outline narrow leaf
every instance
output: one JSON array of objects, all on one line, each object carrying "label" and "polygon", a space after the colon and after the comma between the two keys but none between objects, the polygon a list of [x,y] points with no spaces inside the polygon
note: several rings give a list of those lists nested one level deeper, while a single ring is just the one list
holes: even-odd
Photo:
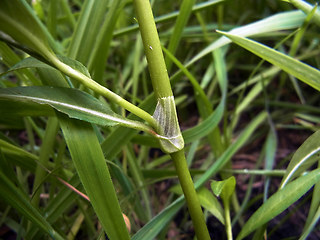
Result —
[{"label": "narrow leaf", "polygon": [[59,115],[59,119],[62,129],[65,138],[74,164],[78,173],[80,179],[84,187],[92,205],[101,223],[109,238],[112,239],[127,240],[129,237],[118,201],[104,156],[95,133],[90,124],[73,119],[69,119],[62,115]]},{"label": "narrow leaf", "polygon": [[[315,7],[305,1],[299,0],[289,0],[287,1],[293,4],[293,5],[307,14],[311,13],[313,10],[314,8]],[[319,26],[320,26],[320,11],[316,10],[313,17],[314,22]]]},{"label": "narrow leaf", "polygon": [[226,36],[230,39],[237,44],[269,62],[272,64],[277,66],[283,70],[299,79],[314,88],[320,91],[320,71],[287,55],[284,54],[264,45],[252,40],[236,35],[219,31],[216,31]]},{"label": "narrow leaf", "polygon": [[54,239],[63,239],[52,227],[40,213],[36,208],[31,205],[30,201],[24,193],[18,188],[0,171],[0,196],[3,200],[16,209],[27,218],[34,223],[41,229]]},{"label": "narrow leaf", "polygon": [[237,240],[242,239],[248,235],[253,231],[272,219],[283,211],[305,194],[320,178],[320,169],[317,169],[304,176],[300,177],[297,179],[291,182],[282,189],[277,192],[270,197],[250,218],[243,227],[241,231],[237,237]]},{"label": "narrow leaf", "polygon": [[282,188],[291,180],[299,174],[300,174],[305,171],[310,167],[316,162],[318,161],[319,157],[320,145],[319,141],[320,137],[320,130],[318,130],[318,131],[311,135],[298,149],[293,156],[286,170],[286,173],[283,178],[281,183],[281,187],[279,188]]},{"label": "narrow leaf", "polygon": [[40,86],[36,86],[32,87],[21,87],[0,89],[0,100],[3,104],[0,105],[0,112],[6,113],[6,111],[11,112],[11,110],[6,107],[5,103],[10,104],[11,101],[19,101],[19,106],[23,111],[23,106],[27,103],[36,103],[48,105],[61,112],[66,114],[70,117],[104,126],[114,126],[118,124],[124,126],[149,132],[152,132],[152,129],[146,125],[140,122],[127,119],[115,113],[108,107],[95,98],[88,94],[79,90],[67,88]]},{"label": "narrow leaf", "polygon": [[[253,36],[266,33],[271,33],[277,31],[286,30],[300,27],[306,17],[305,14],[300,11],[286,11],[288,12],[279,13],[250,24],[236,28],[232,29],[229,33],[231,34],[243,36]],[[212,43],[200,52],[189,61],[186,65],[186,68],[190,66],[195,62],[202,58],[206,55],[214,51],[214,50],[230,43],[230,39],[224,38],[226,37],[222,37]]]},{"label": "narrow leaf", "polygon": [[0,30],[11,37],[18,42],[26,46],[39,53],[43,56],[47,56],[52,54],[52,51],[47,40],[46,34],[36,18],[30,7],[24,2],[20,0],[2,0],[0,3]]}]

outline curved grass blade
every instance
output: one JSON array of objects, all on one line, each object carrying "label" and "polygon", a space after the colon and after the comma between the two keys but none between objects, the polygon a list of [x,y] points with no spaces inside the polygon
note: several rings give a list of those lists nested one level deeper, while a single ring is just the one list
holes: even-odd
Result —
[{"label": "curved grass blade", "polygon": [[272,64],[277,66],[286,72],[292,75],[314,88],[320,91],[320,71],[304,63],[289,56],[279,52],[271,48],[252,40],[236,35],[219,31],[216,31],[226,36],[230,39],[237,44],[269,62]]},{"label": "curved grass blade", "polygon": [[73,161],[81,181],[84,187],[92,205],[105,231],[110,239],[130,239],[122,214],[117,197],[102,150],[101,150],[99,142],[90,124],[73,119],[69,119],[65,116],[59,114],[59,119],[63,133]]},{"label": "curved grass blade", "polygon": [[302,176],[286,185],[285,187],[274,194],[253,214],[243,227],[236,239],[240,240],[247,236],[253,231],[267,222],[279,214],[287,208],[305,194],[320,178],[320,169],[317,169],[304,176]]},{"label": "curved grass blade", "polygon": [[47,35],[41,26],[31,9],[25,2],[17,0],[2,0],[0,3],[0,30],[11,37],[18,42],[23,44],[45,57],[45,56],[52,55],[53,53],[50,47],[47,39]]},{"label": "curved grass blade", "polygon": [[0,195],[3,200],[16,209],[27,218],[34,223],[41,229],[54,239],[60,240],[65,239],[58,234],[34,206],[32,206],[28,197],[18,188],[0,171]]},{"label": "curved grass blade", "polygon": [[[291,29],[300,27],[306,17],[304,13],[300,11],[289,11],[282,13],[276,14],[259,21],[243,26],[234,29],[228,32],[231,34],[242,36],[253,36],[278,31]],[[221,37],[208,46],[191,59],[186,65],[186,68],[190,66],[195,62],[202,58],[216,49],[226,45],[232,41],[229,38]]]},{"label": "curved grass blade", "polygon": [[313,218],[312,218],[310,223],[303,233],[301,237],[298,239],[301,240],[307,239],[307,238],[312,231],[314,229],[320,218],[320,204],[316,212],[315,213]]},{"label": "curved grass blade", "polygon": [[310,167],[316,162],[318,161],[319,157],[320,145],[319,141],[320,137],[320,130],[318,130],[318,131],[311,135],[298,149],[293,156],[286,170],[286,173],[283,178],[280,187],[280,189],[284,187],[288,182],[301,173],[306,170]]},{"label": "curved grass blade", "polygon": [[[36,86],[32,87],[21,87],[0,89],[0,101],[3,103],[0,107],[0,112],[4,113],[13,111],[9,109],[5,103],[10,104],[11,101],[19,101],[20,105],[19,108],[23,109],[25,103],[29,102],[49,105],[55,109],[68,115],[69,117],[90,122],[96,124],[104,126],[114,126],[118,124],[132,128],[153,133],[152,128],[140,122],[127,119],[115,113],[109,108],[98,100],[86,93],[75,89],[54,87],[40,86]],[[17,103],[15,103],[15,107],[17,107]],[[43,110],[48,111],[48,108]]]},{"label": "curved grass blade", "polygon": [[[314,8],[315,7],[305,1],[299,0],[286,0],[289,2],[293,4],[293,5],[307,14],[311,13],[313,10]],[[313,17],[314,22],[319,26],[320,26],[320,11],[316,10]]]}]

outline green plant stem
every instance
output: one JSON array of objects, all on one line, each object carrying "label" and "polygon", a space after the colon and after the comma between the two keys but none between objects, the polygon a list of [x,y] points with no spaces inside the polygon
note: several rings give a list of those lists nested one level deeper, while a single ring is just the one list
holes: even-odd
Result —
[{"label": "green plant stem", "polygon": [[109,100],[119,105],[135,115],[139,117],[149,123],[151,127],[156,128],[157,124],[156,120],[148,113],[140,108],[132,104],[123,98],[96,82],[92,79],[88,77],[83,74],[60,61],[57,57],[53,55],[49,55],[51,63],[56,67],[62,72],[68,76],[77,80],[87,87],[99,94],[105,97]]},{"label": "green plant stem", "polygon": [[[176,138],[177,141],[168,140],[170,144],[160,142],[164,151],[170,153],[172,159],[174,163],[181,186],[185,196],[190,214],[194,227],[196,235],[199,240],[210,240],[210,238],[203,214],[186,161],[184,151],[184,144],[177,118],[175,104],[173,100],[173,95],[159,38],[149,0],[133,0],[143,42],[144,48],[148,63],[148,67],[155,95],[158,102],[154,117],[159,121],[159,128],[164,130],[164,136],[169,138]],[[173,148],[169,145],[172,144]]]},{"label": "green plant stem", "polygon": [[173,96],[164,58],[159,38],[154,19],[151,7],[149,0],[133,0],[134,4],[141,34],[148,63],[148,67],[154,91],[157,99]]},{"label": "green plant stem", "polygon": [[230,216],[230,205],[228,200],[227,203],[226,201],[224,205],[225,215],[225,225],[227,237],[228,240],[232,240],[233,239],[232,234],[232,228]]},{"label": "green plant stem", "polygon": [[180,183],[186,200],[191,218],[194,225],[195,232],[198,240],[210,240],[208,229],[207,229],[205,220],[194,186],[187,164],[185,157],[184,150],[179,151],[171,154],[171,157],[174,163]]}]

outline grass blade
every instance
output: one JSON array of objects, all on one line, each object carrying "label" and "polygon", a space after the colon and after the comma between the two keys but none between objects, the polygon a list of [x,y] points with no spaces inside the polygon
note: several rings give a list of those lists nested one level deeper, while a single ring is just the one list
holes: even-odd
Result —
[{"label": "grass blade", "polygon": [[267,222],[279,214],[287,208],[305,194],[320,178],[320,169],[317,169],[304,176],[300,177],[287,185],[285,187],[274,194],[253,214],[243,227],[236,239],[240,240],[247,236],[253,231]]},{"label": "grass blade", "polygon": [[72,157],[73,162],[77,170],[80,179],[84,187],[94,209],[105,231],[110,239],[129,239],[129,235],[124,221],[113,184],[111,180],[108,168],[97,138],[90,124],[78,120],[70,119],[60,115],[59,118],[62,130]]},{"label": "grass blade", "polygon": [[277,66],[286,72],[292,75],[314,88],[320,91],[320,71],[287,55],[286,55],[264,45],[249,39],[236,35],[219,31],[216,31],[226,36],[232,40],[232,41],[260,57],[264,59],[272,64]]},{"label": "grass blade", "polygon": [[[23,109],[25,102],[35,102],[41,104],[47,104],[59,111],[68,115],[69,117],[87,121],[93,123],[104,126],[114,126],[118,124],[136,129],[149,131],[152,134],[152,129],[146,125],[140,122],[127,119],[115,113],[109,108],[98,100],[87,93],[74,89],[54,87],[39,86],[39,87],[33,86],[35,87],[21,87],[0,89],[0,99],[3,103],[0,107],[0,111],[6,113],[7,108],[9,112],[13,111],[7,107],[13,101],[19,101],[20,105],[19,107]],[[14,108],[18,107],[16,102],[15,103]]]},{"label": "grass blade", "polygon": [[[299,0],[289,0],[287,1],[293,4],[293,5],[307,14],[308,14],[313,11],[314,6],[311,5],[305,1]],[[320,11],[316,10],[314,14],[314,15],[313,19],[315,23],[319,26],[320,26]]]},{"label": "grass blade", "polygon": [[320,130],[310,136],[299,148],[295,153],[292,158],[286,170],[286,173],[282,180],[280,189],[281,188],[282,188],[291,180],[299,174],[300,174],[304,171],[305,171],[310,167],[316,162],[318,161],[318,154],[320,150],[319,137],[320,139]]},{"label": "grass blade", "polygon": [[65,239],[59,235],[46,220],[35,207],[32,206],[29,200],[23,192],[18,188],[0,171],[0,194],[1,198],[16,209],[26,217],[34,223],[41,229],[54,239],[60,240]]}]

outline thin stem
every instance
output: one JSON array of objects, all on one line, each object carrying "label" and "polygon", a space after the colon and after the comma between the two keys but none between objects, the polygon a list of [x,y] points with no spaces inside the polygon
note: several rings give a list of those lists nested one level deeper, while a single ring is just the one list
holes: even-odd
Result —
[{"label": "thin stem", "polygon": [[152,82],[155,94],[157,99],[162,98],[169,97],[173,96],[169,79],[160,42],[153,15],[151,7],[149,0],[133,0],[136,12],[140,30],[148,63],[148,67]]},{"label": "thin stem", "polygon": [[136,12],[145,52],[147,58],[149,71],[155,95],[158,101],[154,116],[159,122],[158,130],[160,129],[161,134],[163,131],[163,136],[169,140],[168,142],[162,141],[160,139],[160,145],[165,152],[169,153],[174,163],[180,183],[186,199],[189,211],[194,227],[196,235],[199,240],[210,240],[209,232],[206,226],[205,220],[194,186],[186,161],[184,151],[184,141],[181,134],[176,112],[176,107],[173,99],[173,95],[160,42],[149,0],[133,0]]},{"label": "thin stem", "polygon": [[171,154],[171,157],[174,163],[180,183],[186,200],[191,218],[194,225],[195,232],[198,240],[210,240],[208,229],[207,229],[205,220],[197,195],[187,164],[185,157],[184,150],[179,151]]},{"label": "thin stem", "polygon": [[225,225],[227,237],[228,240],[232,240],[233,239],[232,232],[232,228],[230,216],[230,207],[229,200],[224,204],[225,216]]},{"label": "thin stem", "polygon": [[138,107],[134,105],[118,95],[96,82],[92,79],[86,76],[80,72],[61,62],[58,58],[53,55],[49,55],[51,63],[68,76],[77,80],[87,87],[91,89],[95,92],[105,97],[109,100],[119,105],[135,115],[139,117],[147,122],[155,129],[157,125],[156,121],[150,114]]}]

